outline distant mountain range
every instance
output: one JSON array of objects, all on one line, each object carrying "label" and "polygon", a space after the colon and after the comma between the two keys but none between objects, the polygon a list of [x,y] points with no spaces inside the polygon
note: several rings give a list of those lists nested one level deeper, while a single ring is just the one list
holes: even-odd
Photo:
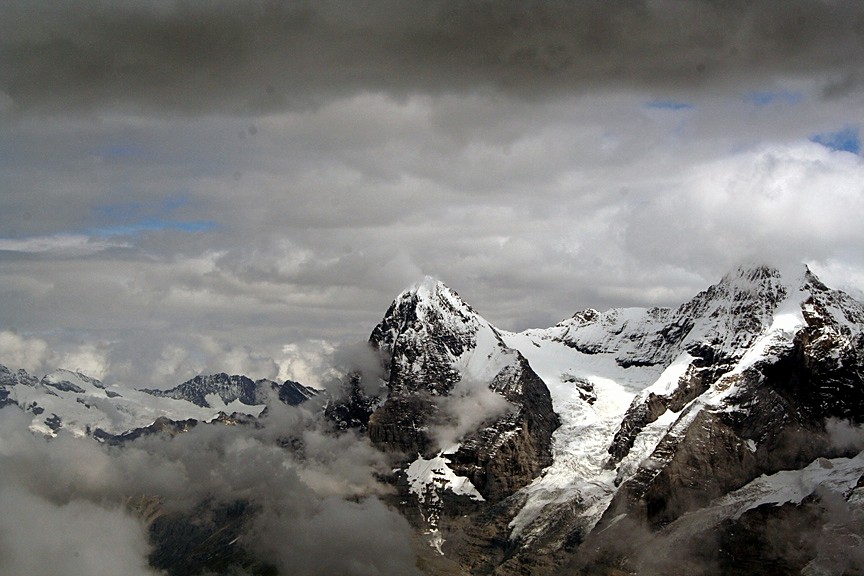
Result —
[{"label": "distant mountain range", "polygon": [[33,416],[31,429],[52,436],[62,429],[77,436],[93,436],[100,438],[128,433],[151,425],[159,418],[180,421],[191,420],[209,422],[224,414],[260,415],[270,401],[277,400],[290,405],[297,405],[316,395],[318,391],[289,380],[281,384],[265,379],[254,381],[244,376],[230,376],[223,373],[206,376],[198,376],[169,390],[139,390],[120,386],[106,387],[98,380],[77,372],[61,369],[52,372],[40,379],[22,370],[14,372],[0,364],[0,406],[15,405]]},{"label": "distant mountain range", "polygon": [[[857,574],[864,573],[864,435],[859,427],[864,421],[864,304],[826,286],[807,268],[789,277],[770,267],[739,268],[676,308],[584,310],[549,328],[513,333],[495,328],[443,283],[429,277],[397,296],[369,337],[369,347],[380,359],[380,371],[347,373],[342,393],[324,397],[319,417],[332,423],[332,434],[358,434],[369,439],[392,463],[390,504],[404,514],[425,544],[418,547],[419,564],[429,574]],[[32,415],[31,430],[50,435],[64,429],[77,435],[114,438],[156,425],[159,430],[181,421],[218,421],[232,415],[254,420],[274,401],[295,406],[321,394],[296,382],[279,383],[227,375],[199,376],[168,391],[113,389],[81,374],[59,370],[41,379],[0,367],[0,405],[15,405]]]}]

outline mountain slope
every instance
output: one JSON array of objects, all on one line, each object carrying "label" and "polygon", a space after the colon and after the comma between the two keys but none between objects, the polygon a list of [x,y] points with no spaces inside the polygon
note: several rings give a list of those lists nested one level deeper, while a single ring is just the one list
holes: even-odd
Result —
[{"label": "mountain slope", "polygon": [[[860,424],[864,418],[862,363],[864,307],[846,295],[826,287],[807,269],[798,277],[783,278],[777,270],[764,267],[736,270],[674,311],[636,310],[581,313],[549,330],[534,330],[504,338],[523,351],[549,385],[564,425],[556,434],[555,462],[539,480],[524,490],[527,502],[511,524],[519,550],[511,566],[533,565],[536,573],[544,569],[532,559],[546,551],[565,561],[559,549],[599,548],[628,539],[626,534],[636,526],[650,532],[767,473],[804,467],[820,457],[842,455],[831,443],[825,430],[829,417],[849,418]],[[581,389],[591,386],[597,397],[590,405],[582,396]],[[635,551],[619,552],[624,559]]]}]

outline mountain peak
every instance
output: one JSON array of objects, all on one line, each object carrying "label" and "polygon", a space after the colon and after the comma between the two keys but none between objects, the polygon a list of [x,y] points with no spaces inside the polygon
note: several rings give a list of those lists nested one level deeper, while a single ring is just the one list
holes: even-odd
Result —
[{"label": "mountain peak", "polygon": [[818,290],[830,290],[805,262],[780,268],[766,264],[741,265],[723,276],[718,285],[730,286],[740,290],[750,290],[757,288],[783,287],[790,293],[797,290],[812,287]]},{"label": "mountain peak", "polygon": [[441,289],[448,289],[444,283],[438,279],[427,274],[421,281],[413,285],[410,291],[419,295],[426,295],[424,294],[434,295]]},{"label": "mountain peak", "polygon": [[420,302],[433,302],[442,297],[449,299],[455,298],[460,300],[457,293],[451,289],[442,281],[432,276],[426,275],[421,281],[417,282],[397,296],[396,300],[399,301],[410,299]]},{"label": "mountain peak", "polygon": [[772,279],[780,279],[782,275],[780,270],[772,266],[765,264],[759,264],[757,265],[740,265],[735,269],[729,272],[722,278],[721,283],[729,283],[742,284],[746,283],[753,284],[761,284]]}]

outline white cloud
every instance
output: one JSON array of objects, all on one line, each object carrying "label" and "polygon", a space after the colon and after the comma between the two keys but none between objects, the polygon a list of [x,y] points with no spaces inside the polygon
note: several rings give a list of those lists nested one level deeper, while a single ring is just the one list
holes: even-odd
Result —
[{"label": "white cloud", "polygon": [[81,234],[61,234],[56,235],[18,239],[12,238],[0,238],[0,251],[18,252],[35,254],[48,253],[66,256],[87,256],[113,248],[130,247],[128,242],[105,238],[96,238]]},{"label": "white cloud", "polygon": [[157,572],[148,566],[147,557],[150,549],[144,526],[119,508],[110,509],[85,501],[74,501],[59,505],[22,490],[3,486],[0,490],[0,547],[4,552],[0,557],[0,575],[40,574],[46,576],[74,574],[86,574],[96,576],[109,576],[119,574],[156,576]]},{"label": "white cloud", "polygon": [[[763,259],[780,264],[810,260],[824,261],[846,251],[849,246],[864,246],[864,234],[856,216],[864,207],[864,161],[859,157],[805,142],[787,145],[771,145],[691,168],[661,191],[648,197],[643,204],[633,207],[627,230],[627,250],[648,262],[676,261],[681,266],[718,274],[738,261]],[[858,268],[864,263],[858,259],[854,264]]]},{"label": "white cloud", "polygon": [[49,348],[46,341],[36,338],[26,338],[14,332],[5,330],[0,332],[0,353],[1,363],[14,370],[21,368],[33,373],[38,373],[44,369],[45,362],[49,355]]}]

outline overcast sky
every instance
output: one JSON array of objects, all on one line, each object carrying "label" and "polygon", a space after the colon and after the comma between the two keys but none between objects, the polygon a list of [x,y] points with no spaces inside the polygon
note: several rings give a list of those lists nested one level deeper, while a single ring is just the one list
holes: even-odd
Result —
[{"label": "overcast sky", "polygon": [[864,162],[861,151],[864,93],[864,3],[854,1],[712,2],[300,1],[69,0],[61,3],[6,0],[0,7],[0,363],[41,373],[62,365],[114,382],[164,387],[203,372],[242,372],[254,377],[297,377],[314,384],[320,354],[341,343],[365,339],[397,293],[428,274],[442,279],[496,326],[507,329],[548,326],[584,307],[678,305],[741,262],[808,263],[830,284],[859,293],[864,286]]}]

